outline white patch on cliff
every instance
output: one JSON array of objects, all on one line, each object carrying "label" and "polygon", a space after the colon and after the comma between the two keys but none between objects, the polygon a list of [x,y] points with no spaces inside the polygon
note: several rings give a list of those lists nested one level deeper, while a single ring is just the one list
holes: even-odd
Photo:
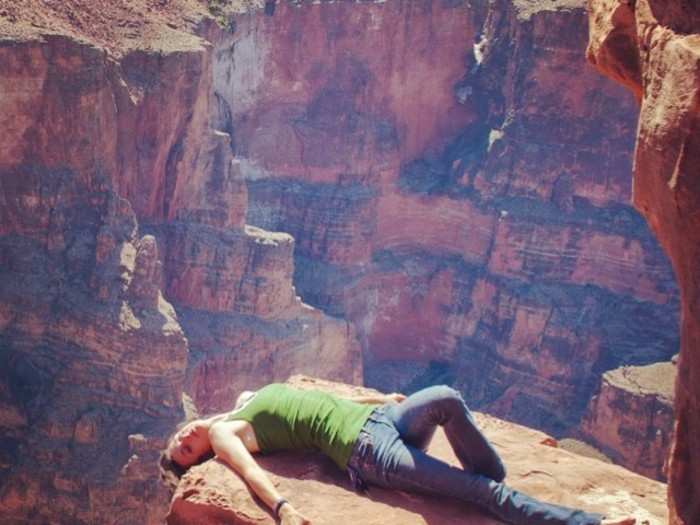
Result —
[{"label": "white patch on cliff", "polygon": [[122,331],[127,332],[134,330],[137,330],[141,328],[141,323],[138,319],[134,314],[130,306],[126,301],[122,301],[119,317],[119,326]]},{"label": "white patch on cliff", "polygon": [[234,115],[244,112],[254,106],[260,100],[260,91],[265,85],[265,65],[269,58],[269,46],[264,32],[257,31],[254,24],[240,24],[235,36],[225,43],[220,44],[218,51],[214,54],[213,73],[214,90],[222,96],[228,103]]},{"label": "white patch on cliff", "polygon": [[502,139],[504,135],[504,132],[500,129],[492,129],[489,134],[488,152],[489,151],[490,151],[492,147],[493,144],[498,140]]},{"label": "white patch on cliff", "polygon": [[489,40],[483,35],[478,42],[473,45],[473,51],[475,59],[477,64],[481,64],[483,60],[485,48]]},{"label": "white patch on cliff", "polygon": [[243,157],[239,157],[238,160],[241,174],[246,181],[253,181],[272,177],[272,174],[253,161]]},{"label": "white patch on cliff", "polygon": [[614,492],[607,492],[599,486],[589,491],[578,496],[585,506],[591,505],[603,505],[608,508],[607,517],[614,518],[620,518],[629,516],[636,518],[638,524],[643,525],[662,525],[662,522],[639,505],[631,493],[623,490],[618,490]]},{"label": "white patch on cliff", "polygon": [[159,290],[158,297],[157,310],[165,320],[161,327],[161,333],[165,336],[175,335],[179,336],[184,334],[178,321],[176,312],[173,306],[165,299]]}]

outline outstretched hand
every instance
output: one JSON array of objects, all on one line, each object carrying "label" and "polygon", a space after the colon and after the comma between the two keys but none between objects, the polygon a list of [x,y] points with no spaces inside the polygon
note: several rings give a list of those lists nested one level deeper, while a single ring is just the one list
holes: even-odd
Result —
[{"label": "outstretched hand", "polygon": [[289,503],[285,503],[281,508],[279,513],[280,519],[280,525],[311,525],[311,521],[303,515]]},{"label": "outstretched hand", "polygon": [[407,398],[404,394],[398,393],[394,392],[396,393],[387,394],[387,398],[388,402],[393,403],[399,403]]}]

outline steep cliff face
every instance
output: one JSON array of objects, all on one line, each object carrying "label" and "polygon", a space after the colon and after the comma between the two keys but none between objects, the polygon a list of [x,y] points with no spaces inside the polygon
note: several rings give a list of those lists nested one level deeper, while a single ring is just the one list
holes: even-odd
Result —
[{"label": "steep cliff face", "polygon": [[[573,454],[557,448],[555,440],[543,433],[481,414],[475,414],[479,426],[494,443],[508,466],[507,483],[517,489],[551,502],[603,513],[611,517],[634,516],[639,524],[660,525],[666,522],[665,485],[632,473],[622,468]],[[359,495],[352,490],[349,480],[329,459],[316,454],[277,453],[261,458],[260,462],[280,491],[314,523],[361,523],[369,525],[418,524],[426,523],[483,525],[501,523],[475,507],[447,499],[370,487],[368,496]],[[167,521],[171,525],[197,523],[203,525],[224,523],[246,525],[275,523],[268,511],[252,498],[248,487],[235,473],[220,462],[212,460],[190,470],[183,478],[175,494]],[[295,375],[289,382],[297,387],[322,389],[342,396],[369,394],[369,390]],[[459,465],[442,430],[438,429],[428,449],[431,454],[453,465]]]},{"label": "steep cliff face", "polygon": [[631,188],[627,175],[635,125],[633,101],[579,60],[586,41],[585,13],[580,2],[537,3],[501,1],[478,7],[461,2],[280,3],[266,16],[237,16],[234,34],[216,42],[214,87],[220,100],[221,128],[229,130],[249,192],[248,222],[265,228],[289,232],[296,239],[294,281],[302,296],[313,305],[352,321],[362,344],[367,384],[410,390],[438,380],[457,385],[473,403],[492,412],[559,432],[577,423],[602,371],[624,364],[641,364],[670,358],[677,349],[677,297],[669,265],[640,218],[627,204]]},{"label": "steep cliff face", "polygon": [[[57,514],[74,523],[130,521],[144,516],[145,501],[164,502],[164,495],[155,483],[157,450],[162,444],[161,434],[178,419],[187,359],[187,341],[172,306],[162,297],[158,246],[153,236],[142,236],[131,203],[114,192],[109,169],[118,116],[114,102],[119,93],[119,70],[103,50],[56,35],[43,41],[4,42],[0,50],[2,92],[13,94],[3,99],[2,118],[6,133],[0,166],[1,232],[0,337],[4,366],[2,372],[2,483],[0,509],[7,522],[52,521]],[[157,521],[157,513],[146,512],[146,520]]]},{"label": "steep cliff face", "polygon": [[[111,2],[28,2],[0,1],[0,126],[0,350],[7,365],[0,373],[0,510],[7,522],[50,521],[58,514],[72,523],[160,522],[165,499],[156,482],[155,455],[181,411],[181,392],[188,391],[203,410],[227,409],[235,393],[302,370],[348,382],[360,380],[359,338],[370,364],[365,375],[370,382],[411,389],[430,381],[451,380],[477,402],[500,413],[561,429],[575,421],[599,372],[621,363],[654,361],[674,353],[674,294],[665,264],[635,215],[617,202],[628,194],[627,179],[620,177],[631,128],[629,105],[570,58],[580,52],[583,10],[567,1],[540,8],[528,2],[506,2],[470,9],[465,2],[271,3],[225,20],[226,32],[203,19],[205,3],[191,0]],[[293,281],[305,299],[337,316],[333,318],[299,301]],[[235,4],[242,11],[254,2]]]},{"label": "steep cliff face", "polygon": [[[0,379],[3,488],[0,492],[0,510],[8,524],[25,520],[52,521],[58,513],[75,523],[108,522],[111,518],[128,521],[143,515],[145,502],[164,503],[164,496],[154,481],[159,437],[178,417],[187,357],[187,342],[171,305],[165,301],[159,288],[160,269],[155,239],[139,235],[135,218],[128,203],[111,192],[83,185],[72,172],[45,171],[42,176],[27,171],[21,188],[9,189],[3,173],[3,197],[18,204],[10,218],[19,221],[25,213],[38,220],[47,219],[48,228],[31,232],[16,227],[2,235],[2,275],[0,279],[0,309],[3,313],[0,340],[4,364]],[[158,514],[146,512],[146,518],[156,522]]]},{"label": "steep cliff face", "polygon": [[700,7],[690,2],[663,2],[639,0],[629,3],[590,1],[591,32],[587,58],[605,74],[631,87],[641,104],[634,165],[634,203],[646,219],[671,259],[681,289],[681,348],[675,392],[675,433],[670,457],[669,478],[669,499],[672,523],[688,525],[700,522],[700,459],[697,453],[700,448],[700,345],[700,300],[698,242],[700,227],[700,188],[698,184],[697,167],[700,160],[700,116],[698,111],[700,69],[698,59],[700,52]]},{"label": "steep cliff face", "polygon": [[666,465],[673,428],[673,386],[676,375],[675,363],[667,362],[638,367],[625,367],[607,372],[603,375],[599,392],[591,399],[581,425],[581,431],[586,441],[593,444],[620,464],[633,471],[661,481],[667,480]]},{"label": "steep cliff face", "polygon": [[212,124],[211,48],[201,36],[220,29],[202,18],[200,4],[184,0],[167,3],[32,3],[23,6],[0,4],[0,123],[5,131],[0,149],[0,354],[5,365],[0,373],[0,510],[4,522],[129,523],[161,523],[168,498],[158,482],[157,456],[176,421],[182,419],[182,391],[188,391],[203,410],[230,406],[236,390],[287,377],[293,371],[317,370],[320,375],[352,382],[360,380],[361,360],[354,334],[345,321],[332,319],[300,302],[293,289],[293,239],[244,225],[248,194],[231,153],[230,136]]}]

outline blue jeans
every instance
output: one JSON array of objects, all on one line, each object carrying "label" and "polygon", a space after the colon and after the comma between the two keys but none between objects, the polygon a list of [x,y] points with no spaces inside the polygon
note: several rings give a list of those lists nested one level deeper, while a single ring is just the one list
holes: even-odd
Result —
[{"label": "blue jeans", "polygon": [[[367,483],[389,488],[450,496],[481,507],[503,521],[517,525],[598,525],[603,516],[543,502],[507,487],[502,481],[505,477],[505,468],[496,451],[477,427],[474,419],[458,391],[446,386],[433,386],[413,394],[399,404],[382,405],[373,411],[359,433],[348,463],[348,473],[356,490],[365,490]],[[437,426],[441,425],[463,469],[457,468],[429,455],[425,452]]]}]

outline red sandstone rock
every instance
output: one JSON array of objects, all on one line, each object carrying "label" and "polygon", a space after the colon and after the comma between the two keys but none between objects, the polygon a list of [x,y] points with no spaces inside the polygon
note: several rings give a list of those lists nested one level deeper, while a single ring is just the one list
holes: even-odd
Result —
[{"label": "red sandstone rock", "polygon": [[700,448],[700,355],[698,351],[700,336],[700,293],[697,248],[700,229],[700,206],[697,167],[700,161],[699,122],[696,100],[699,95],[700,11],[696,3],[638,0],[633,6],[593,0],[590,4],[592,27],[588,57],[602,72],[631,86],[640,99],[641,105],[634,168],[634,204],[646,218],[671,260],[680,286],[682,302],[681,348],[675,392],[675,433],[669,464],[669,502],[671,509],[671,523],[689,525],[700,522],[700,500],[697,495],[700,484],[700,459],[697,453]]},{"label": "red sandstone rock", "polygon": [[270,382],[283,381],[291,374],[314,368],[323,377],[358,384],[362,383],[362,363],[360,349],[353,329],[346,321],[330,318],[318,310],[301,304],[287,309],[285,317],[273,320],[244,315],[215,313],[185,309],[180,309],[180,319],[188,337],[191,353],[188,369],[188,389],[201,411],[207,413],[229,409],[242,390],[256,389]]},{"label": "red sandstone rock", "polygon": [[[143,520],[155,522],[164,493],[157,483],[155,461],[163,440],[155,438],[166,424],[178,418],[187,360],[187,342],[172,307],[160,292],[158,251],[152,236],[139,237],[134,214],[127,202],[108,191],[91,189],[67,172],[63,185],[51,193],[52,207],[43,245],[39,236],[11,235],[2,236],[3,270],[0,276],[0,301],[3,311],[11,312],[0,333],[5,365],[0,378],[3,486],[0,490],[0,511],[7,522],[64,520],[76,523]],[[49,176],[37,176],[39,188],[51,185]],[[142,431],[138,446],[131,446],[128,437]],[[146,500],[152,503],[153,512],[143,510]],[[4,198],[17,198],[4,186]],[[129,468],[119,471],[128,458]],[[25,210],[15,207],[16,217]]]},{"label": "red sandstone rock", "polygon": [[248,227],[240,231],[223,230],[193,225],[176,225],[166,235],[168,250],[166,261],[169,272],[167,287],[172,298],[181,305],[213,312],[236,312],[254,315],[264,318],[279,317],[298,301],[293,293],[292,279],[293,265],[293,238],[287,234],[267,232],[254,227]]},{"label": "red sandstone rock", "polygon": [[[667,359],[677,351],[677,298],[670,267],[642,221],[628,205],[631,188],[628,173],[634,125],[634,106],[623,90],[603,81],[580,57],[586,42],[586,14],[579,3],[565,2],[492,2],[485,6],[455,2],[326,3],[276,6],[273,16],[236,17],[236,32],[215,39],[214,86],[220,96],[221,127],[233,130],[233,145],[249,190],[248,222],[263,228],[288,232],[295,238],[295,286],[304,301],[352,322],[362,345],[367,383],[414,388],[443,377],[461,388],[470,401],[508,417],[559,432],[576,425],[601,370]],[[492,291],[482,304],[480,294],[487,288]],[[630,327],[642,322],[644,334]]]},{"label": "red sandstone rock", "polygon": [[[0,385],[3,437],[10,437],[0,507],[7,519],[24,519],[31,512],[48,522],[56,512],[75,522],[158,520],[160,496],[155,484],[154,456],[166,426],[177,416],[188,341],[194,355],[189,382],[204,407],[225,405],[234,390],[227,374],[236,374],[243,387],[251,381],[248,372],[264,379],[332,354],[322,371],[356,377],[359,364],[352,328],[343,321],[329,320],[299,304],[288,313],[281,305],[297,302],[288,277],[292,263],[263,257],[278,274],[222,272],[246,290],[200,290],[183,289],[178,316],[159,292],[171,293],[159,280],[161,257],[164,283],[177,283],[178,276],[169,266],[169,232],[184,231],[191,246],[202,246],[201,231],[245,239],[246,246],[231,252],[259,254],[242,228],[244,189],[229,161],[228,138],[214,129],[211,114],[219,109],[212,90],[232,64],[223,52],[211,78],[212,56],[205,40],[190,33],[202,7],[183,0],[163,3],[141,2],[30,3],[1,2],[0,25],[5,37],[0,48],[0,122],[5,132],[0,152],[0,232],[3,236],[0,336],[10,359]],[[441,219],[424,215],[432,205],[456,209],[449,194],[426,200],[421,193],[394,200],[399,166],[440,149],[474,119],[480,102],[461,107],[453,97],[453,85],[464,72],[463,56],[478,26],[467,11],[441,3],[387,4],[280,5],[276,16],[243,15],[229,53],[244,59],[231,71],[239,96],[229,110],[250,120],[230,131],[249,178],[283,168],[291,177],[318,182],[323,197],[299,183],[299,199],[288,198],[294,234],[310,255],[323,254],[320,264],[342,262],[337,273],[303,269],[329,298],[345,290],[338,303],[356,323],[362,339],[381,333],[384,314],[412,312],[407,323],[420,326],[422,310],[431,312],[420,355],[453,353],[456,337],[434,338],[447,325],[459,335],[463,325],[474,327],[470,349],[486,347],[519,310],[516,340],[531,341],[522,326],[542,324],[548,305],[531,308],[532,298],[496,286],[500,281],[467,277],[458,269],[435,267],[432,258],[415,258],[416,246],[396,249],[414,287],[395,311],[380,283],[392,281],[391,253],[374,253],[373,224],[402,225],[393,214],[444,227]],[[488,137],[489,169],[474,169],[474,158],[451,158],[445,174],[459,187],[494,188],[494,194],[539,195],[569,209],[580,195],[601,206],[627,191],[616,175],[623,154],[605,157],[606,184],[594,183],[596,146],[567,158],[570,169],[584,178],[558,177],[555,165],[539,171],[548,186],[509,176],[512,158],[527,158],[522,137],[533,133],[540,142],[548,132],[586,142],[586,133],[558,125],[555,108],[541,124],[509,128],[499,101],[485,101],[495,108]],[[530,80],[546,80],[542,67],[551,58],[548,34],[579,34],[575,31],[553,31],[557,5],[545,14],[494,9],[490,16],[496,29],[499,12],[506,13],[506,37],[536,34],[540,60]],[[484,230],[504,216],[500,207],[483,211],[470,204],[456,214],[468,218],[476,244],[459,243],[459,228],[447,226],[448,252],[461,254],[470,265],[482,260],[490,238]],[[345,43],[375,67],[364,68],[338,43],[328,70],[311,63],[297,71],[288,67],[295,55],[306,56],[311,49],[327,56],[326,40]],[[522,390],[533,381],[553,399],[572,384],[534,381],[531,373],[516,370]],[[520,87],[509,84],[504,92],[524,124],[538,107],[513,101]],[[255,106],[260,91],[299,97],[274,108]],[[476,319],[465,298],[483,295],[496,297],[483,318]],[[549,89],[546,102],[564,92],[567,102],[585,100],[586,90],[567,84],[568,89]],[[416,249],[437,245],[432,231],[412,223],[407,229],[425,237]],[[574,330],[553,318],[553,333],[573,345]],[[501,58],[485,46],[485,64],[494,64],[491,75],[501,78]],[[614,150],[625,125],[599,131]],[[249,66],[259,64],[257,52],[276,62],[278,74]],[[211,278],[217,273],[194,264],[182,270]],[[247,313],[226,314],[219,307],[237,304]],[[138,220],[157,240],[136,236]],[[437,316],[446,304],[458,305],[445,319]],[[407,235],[386,232],[386,238],[406,243]],[[405,51],[409,55],[376,53],[381,47]],[[530,63],[524,50],[509,63]],[[216,248],[200,257],[216,265]],[[618,102],[594,102],[600,113]],[[559,76],[581,82],[579,70]],[[385,302],[381,312],[371,306],[378,296]],[[388,198],[391,205],[377,211],[376,202]],[[373,37],[357,38],[357,30],[371,30]],[[136,436],[145,427],[147,448]],[[518,391],[504,397],[518,405]],[[644,265],[665,272],[659,261]],[[564,51],[559,67],[572,63]],[[392,208],[416,207],[418,214]],[[610,188],[610,194],[599,196],[599,187]],[[364,288],[366,266],[373,268]],[[253,310],[269,317],[246,316]]]},{"label": "red sandstone rock", "polygon": [[665,465],[669,450],[673,426],[673,385],[676,375],[676,366],[671,363],[658,363],[641,367],[627,367],[603,373],[600,390],[591,400],[581,424],[581,431],[587,442],[593,444],[617,463],[635,472],[663,481],[667,479]]},{"label": "red sandstone rock", "polygon": [[[192,31],[204,12],[200,5],[179,0],[162,7],[151,2],[27,2],[21,9],[0,1],[0,119],[4,132],[0,153],[0,344],[5,365],[0,373],[0,512],[8,523],[27,521],[85,523],[162,523],[165,490],[158,484],[157,457],[165,436],[182,416],[181,400],[183,389],[205,397],[197,400],[203,408],[229,403],[235,392],[303,370],[351,382],[360,380],[361,358],[352,328],[302,304],[292,287],[291,237],[243,227],[247,201],[245,184],[232,157],[229,134],[216,130],[211,122],[216,100],[211,88],[211,47]],[[192,250],[174,265],[172,238]],[[197,27],[202,34],[218,30],[210,20]],[[181,272],[192,281],[183,285]]]},{"label": "red sandstone rock", "polygon": [[489,270],[494,274],[517,278],[523,276],[538,279],[562,280],[581,285],[594,285],[621,295],[632,295],[641,300],[663,304],[668,301],[668,292],[660,289],[657,274],[659,270],[658,261],[645,259],[645,248],[640,240],[627,238],[625,236],[593,231],[583,237],[577,227],[524,224],[507,220],[500,221],[495,233],[494,244],[489,263]]},{"label": "red sandstone rock", "polygon": [[[650,525],[661,525],[666,518],[664,485],[620,468],[546,445],[552,439],[540,432],[477,413],[477,421],[502,455],[508,469],[507,482],[515,488],[549,501],[600,512],[613,516],[631,515]],[[314,523],[362,523],[370,525],[445,523],[494,524],[498,522],[471,506],[450,500],[370,487],[368,497],[353,492],[346,474],[342,473],[327,458],[311,453],[278,453],[258,457],[259,464],[267,471],[278,490]],[[214,459],[192,469],[183,477],[173,498],[167,522],[172,525],[221,523],[240,524],[274,523],[269,511],[251,496],[250,490],[237,474],[224,464]],[[343,395],[360,393],[360,389],[298,376],[289,381],[303,388],[321,388]],[[459,465],[443,433],[439,428],[429,448],[430,453],[454,465]]]}]

